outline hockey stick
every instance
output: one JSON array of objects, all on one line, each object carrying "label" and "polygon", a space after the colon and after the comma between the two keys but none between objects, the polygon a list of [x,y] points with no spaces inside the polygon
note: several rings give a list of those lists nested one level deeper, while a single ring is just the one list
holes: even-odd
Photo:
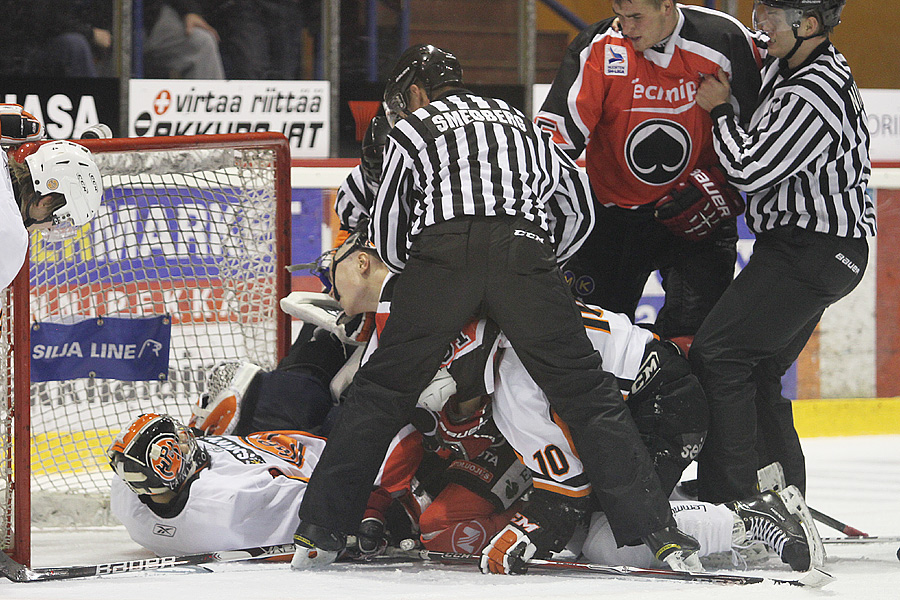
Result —
[{"label": "hockey stick", "polygon": [[[780,463],[775,462],[757,470],[758,487],[761,492],[769,490],[780,492],[787,487],[783,469]],[[869,534],[846,524],[811,507],[807,506],[809,512],[813,519],[849,536],[868,538]]]},{"label": "hockey stick", "polygon": [[855,528],[810,507],[808,507],[810,512],[814,519],[848,536],[859,537],[865,538],[870,537],[867,533]]},{"label": "hockey stick", "polygon": [[269,558],[294,554],[295,548],[293,544],[256,547],[209,553],[163,557],[113,562],[87,566],[52,567],[31,569],[14,561],[4,552],[0,551],[0,573],[8,579],[15,582],[29,582],[81,578],[121,573],[129,573],[174,567]]},{"label": "hockey stick", "polygon": [[[622,566],[614,566],[546,559],[531,559],[527,561],[528,568],[546,570],[588,572],[598,575],[620,578],[630,578],[634,577],[721,584],[746,585],[766,582],[816,588],[825,586],[833,580],[833,576],[818,569],[812,569],[799,578],[788,580],[754,576],[701,572],[697,573]],[[409,555],[423,560],[449,563],[480,564],[481,555],[429,551],[425,550],[409,550]]]},{"label": "hockey stick", "polygon": [[830,537],[822,538],[823,543],[831,545],[840,544],[866,544],[889,543],[896,543],[900,542],[900,536],[850,536],[848,537]]}]

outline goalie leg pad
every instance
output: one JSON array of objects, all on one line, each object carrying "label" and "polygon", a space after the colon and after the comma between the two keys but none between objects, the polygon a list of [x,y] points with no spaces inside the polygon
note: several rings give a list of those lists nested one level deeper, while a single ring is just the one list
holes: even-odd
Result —
[{"label": "goalie leg pad", "polygon": [[188,426],[201,430],[204,435],[228,435],[233,433],[239,421],[244,397],[261,368],[253,363],[242,363],[230,362],[218,365],[211,370],[208,379],[207,391],[192,407],[192,415]]}]

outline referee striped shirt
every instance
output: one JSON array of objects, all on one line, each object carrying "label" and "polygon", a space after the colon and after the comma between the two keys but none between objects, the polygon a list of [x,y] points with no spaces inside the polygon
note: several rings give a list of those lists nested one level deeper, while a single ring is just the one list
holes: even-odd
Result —
[{"label": "referee striped shirt", "polygon": [[551,235],[560,261],[570,257],[581,245],[594,223],[593,204],[586,175],[544,134],[518,110],[501,100],[481,97],[459,89],[419,109],[397,124],[387,139],[381,183],[372,211],[371,238],[385,264],[394,272],[403,270],[413,238],[426,227],[460,217],[521,216],[537,224]]},{"label": "referee striped shirt", "polygon": [[375,192],[371,187],[366,184],[361,168],[359,164],[351,170],[348,176],[339,188],[336,195],[334,208],[339,218],[341,229],[349,231],[355,230],[361,218],[368,218],[374,198]]},{"label": "referee striped shirt", "polygon": [[718,106],[711,112],[714,122],[714,145],[731,182],[748,195],[747,223],[751,230],[758,233],[789,225],[842,237],[873,236],[876,231],[875,208],[865,190],[870,176],[869,137],[862,101],[846,60],[830,42],[825,42],[795,71],[789,71],[783,61],[770,58],[764,70],[760,104],[745,131],[739,126],[729,105]]}]

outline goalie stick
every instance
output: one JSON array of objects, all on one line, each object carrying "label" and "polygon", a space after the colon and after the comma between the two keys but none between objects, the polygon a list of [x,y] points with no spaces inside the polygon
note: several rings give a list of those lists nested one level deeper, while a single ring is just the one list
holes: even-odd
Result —
[{"label": "goalie stick", "polygon": [[293,555],[295,549],[293,544],[254,547],[235,550],[186,555],[119,561],[86,566],[73,566],[38,568],[31,569],[14,561],[4,552],[0,551],[0,573],[8,579],[15,582],[28,582],[83,578],[122,573],[129,573],[212,563],[229,562]]},{"label": "goalie stick", "polygon": [[[584,572],[616,578],[648,578],[706,583],[745,585],[768,582],[773,583],[816,588],[825,586],[834,579],[831,575],[818,569],[812,569],[797,579],[776,579],[758,576],[700,572],[688,572],[621,566],[609,566],[596,564],[547,559],[531,559],[526,562],[529,569]],[[422,560],[449,563],[480,564],[481,555],[420,550],[410,550],[407,555]]]}]

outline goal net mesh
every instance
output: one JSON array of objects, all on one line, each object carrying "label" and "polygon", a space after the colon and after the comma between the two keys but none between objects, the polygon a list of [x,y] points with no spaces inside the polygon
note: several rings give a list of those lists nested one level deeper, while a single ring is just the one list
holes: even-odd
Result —
[{"label": "goal net mesh", "polygon": [[48,242],[38,233],[31,236],[29,315],[12,315],[8,291],[4,300],[0,352],[4,358],[0,382],[7,400],[0,405],[0,505],[3,548],[10,548],[14,477],[12,384],[16,376],[10,362],[14,320],[38,328],[45,323],[74,323],[88,319],[161,317],[171,328],[168,370],[155,380],[131,381],[86,377],[30,384],[31,442],[31,491],[107,495],[111,475],[104,452],[116,434],[141,412],[168,413],[186,422],[190,415],[190,404],[204,391],[206,370],[223,360],[247,360],[269,369],[277,364],[279,324],[284,322],[277,304],[282,293],[279,254],[284,246],[278,221],[287,213],[277,211],[277,151],[273,146],[252,148],[190,146],[158,150],[94,151],[106,191],[98,214],[73,237],[60,242]]}]

